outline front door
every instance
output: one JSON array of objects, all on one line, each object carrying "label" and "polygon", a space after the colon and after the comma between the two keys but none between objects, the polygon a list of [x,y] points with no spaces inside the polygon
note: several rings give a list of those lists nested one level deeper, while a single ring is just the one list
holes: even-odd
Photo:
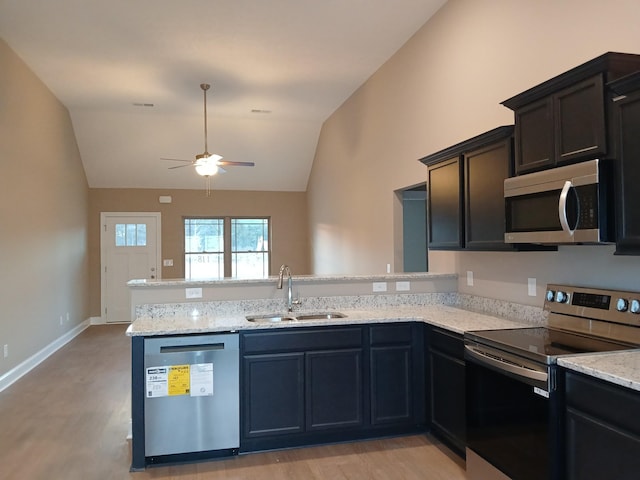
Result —
[{"label": "front door", "polygon": [[158,259],[160,255],[160,213],[127,213],[123,212],[109,213],[102,212],[101,217],[101,256],[102,318],[106,323],[131,321],[130,297],[127,282],[133,279],[142,279],[155,280],[160,278],[160,272],[158,266]]}]

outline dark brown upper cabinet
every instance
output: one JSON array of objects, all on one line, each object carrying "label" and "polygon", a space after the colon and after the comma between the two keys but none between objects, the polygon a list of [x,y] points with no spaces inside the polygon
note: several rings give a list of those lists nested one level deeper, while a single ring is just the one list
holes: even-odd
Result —
[{"label": "dark brown upper cabinet", "polygon": [[610,127],[612,111],[605,89],[606,83],[640,69],[640,55],[609,52],[553,78],[501,103],[515,112],[515,171],[518,175],[570,163],[610,156],[613,133]]},{"label": "dark brown upper cabinet", "polygon": [[640,71],[609,84],[614,110],[614,128],[616,135],[614,140],[615,156],[615,188],[616,196],[615,200],[616,222],[616,254],[635,255],[640,255],[640,204],[638,200],[638,186],[640,179]]},{"label": "dark brown upper cabinet", "polygon": [[504,193],[503,182],[512,174],[513,164],[513,126],[503,126],[420,159],[428,167],[427,195],[428,219],[428,248],[435,250],[455,250],[459,249],[480,250],[512,250],[513,246],[504,243],[505,223]]}]

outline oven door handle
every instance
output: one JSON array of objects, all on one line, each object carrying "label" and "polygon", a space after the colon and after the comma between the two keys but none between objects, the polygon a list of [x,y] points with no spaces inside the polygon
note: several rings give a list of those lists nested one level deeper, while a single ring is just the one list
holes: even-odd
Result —
[{"label": "oven door handle", "polygon": [[526,378],[534,380],[546,382],[548,379],[548,374],[545,372],[537,371],[508,362],[500,360],[491,356],[486,355],[480,350],[468,345],[465,345],[465,349],[468,355],[474,359],[504,371]]}]

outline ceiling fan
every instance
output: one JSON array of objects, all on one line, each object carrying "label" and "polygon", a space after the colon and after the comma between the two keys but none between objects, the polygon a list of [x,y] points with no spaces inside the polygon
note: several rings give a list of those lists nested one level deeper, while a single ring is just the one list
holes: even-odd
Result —
[{"label": "ceiling fan", "polygon": [[222,173],[226,172],[223,166],[254,166],[255,162],[242,162],[222,160],[223,156],[216,154],[212,154],[208,152],[207,129],[207,111],[206,92],[210,89],[210,85],[204,83],[199,86],[203,90],[204,100],[204,152],[195,156],[195,160],[189,160],[169,158],[160,158],[162,160],[185,162],[187,164],[169,167],[169,169],[181,168],[187,166],[194,166],[197,173],[205,178],[206,182],[206,195],[210,197],[210,177],[219,172]]}]

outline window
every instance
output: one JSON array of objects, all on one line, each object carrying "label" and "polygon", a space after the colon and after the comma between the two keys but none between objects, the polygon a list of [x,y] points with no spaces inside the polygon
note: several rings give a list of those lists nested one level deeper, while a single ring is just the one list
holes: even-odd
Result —
[{"label": "window", "polygon": [[241,218],[221,217],[217,218],[184,218],[185,234],[185,279],[217,279],[226,277],[239,278],[266,278],[269,274],[270,257],[269,242],[270,235],[268,218]]},{"label": "window", "polygon": [[146,224],[115,224],[115,244],[117,247],[132,246],[147,246],[146,231]]}]

